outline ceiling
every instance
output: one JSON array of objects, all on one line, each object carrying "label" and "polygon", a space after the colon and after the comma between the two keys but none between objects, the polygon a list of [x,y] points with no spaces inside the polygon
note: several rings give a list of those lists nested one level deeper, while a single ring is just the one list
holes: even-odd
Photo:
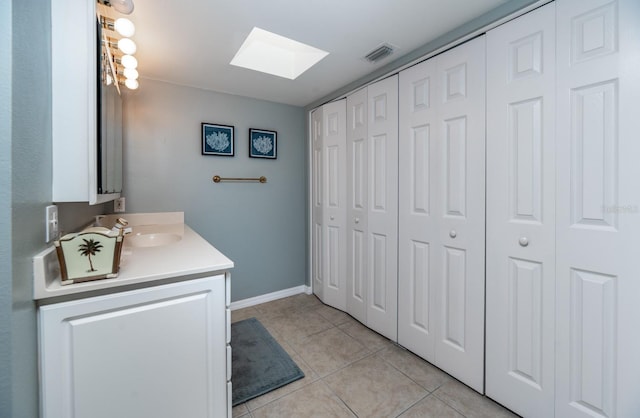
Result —
[{"label": "ceiling", "polygon": [[[129,17],[136,25],[135,40],[138,46],[139,71],[141,76],[140,89],[144,89],[144,78],[167,81],[172,83],[299,106],[307,105],[356,80],[475,18],[509,1],[507,0],[197,0],[134,0],[135,10]],[[230,65],[232,58],[254,26],[310,45],[328,51],[329,55],[294,81]],[[375,64],[370,63],[361,58],[384,42],[397,48],[393,55]]]}]

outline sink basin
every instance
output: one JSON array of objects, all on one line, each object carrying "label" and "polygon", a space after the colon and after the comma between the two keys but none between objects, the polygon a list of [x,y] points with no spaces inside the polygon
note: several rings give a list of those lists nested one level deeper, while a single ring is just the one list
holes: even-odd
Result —
[{"label": "sink basin", "polygon": [[126,236],[124,241],[125,245],[128,245],[134,247],[148,247],[163,246],[172,244],[181,240],[182,236],[177,234],[171,233],[151,233],[147,234],[135,234]]}]

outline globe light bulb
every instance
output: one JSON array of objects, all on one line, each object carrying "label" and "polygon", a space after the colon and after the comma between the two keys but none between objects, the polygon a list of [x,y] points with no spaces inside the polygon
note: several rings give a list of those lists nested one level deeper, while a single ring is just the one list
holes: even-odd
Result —
[{"label": "globe light bulb", "polygon": [[135,34],[135,27],[133,23],[128,19],[124,18],[120,18],[114,21],[114,28],[121,36],[129,38]]},{"label": "globe light bulb", "polygon": [[139,74],[137,70],[136,69],[126,68],[125,68],[123,74],[124,72],[124,76],[128,79],[137,80],[137,79],[139,76]]},{"label": "globe light bulb", "polygon": [[137,68],[138,63],[136,58],[134,56],[130,55],[123,55],[120,59],[121,62],[124,67],[127,68],[133,69]]},{"label": "globe light bulb", "polygon": [[126,79],[125,82],[125,86],[130,89],[133,90],[137,89],[139,86],[139,84],[137,80],[133,79]]},{"label": "globe light bulb", "polygon": [[132,0],[113,0],[109,3],[115,10],[121,13],[128,15],[132,13],[134,9],[134,5]]},{"label": "globe light bulb", "polygon": [[119,40],[118,41],[117,45],[119,50],[123,52],[124,54],[129,55],[135,54],[135,53],[137,49],[135,42],[128,38],[123,38]]}]

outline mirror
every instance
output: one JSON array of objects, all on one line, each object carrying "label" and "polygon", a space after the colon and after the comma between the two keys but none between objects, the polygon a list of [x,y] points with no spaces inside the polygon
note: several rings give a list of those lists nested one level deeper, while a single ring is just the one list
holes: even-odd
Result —
[{"label": "mirror", "polygon": [[97,194],[113,194],[122,192],[122,149],[123,123],[122,100],[110,48],[107,42],[103,42],[102,29],[98,21],[98,67],[100,71],[98,75],[97,124]]}]

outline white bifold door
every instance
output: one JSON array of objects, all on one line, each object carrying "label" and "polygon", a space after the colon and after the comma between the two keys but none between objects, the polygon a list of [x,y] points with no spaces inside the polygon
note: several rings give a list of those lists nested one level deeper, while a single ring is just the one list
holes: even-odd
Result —
[{"label": "white bifold door", "polygon": [[397,282],[398,130],[398,76],[394,75],[360,90],[347,97],[347,284],[347,312],[372,329],[392,340],[397,341]]},{"label": "white bifold door", "polygon": [[479,37],[400,73],[399,122],[399,147],[398,342],[481,393],[484,389],[485,184],[485,38]]},{"label": "white bifold door", "polygon": [[486,394],[524,416],[553,417],[554,378],[555,228],[555,56],[555,4],[551,3],[489,32],[487,36],[487,272],[487,320]]},{"label": "white bifold door", "polygon": [[556,199],[556,417],[640,417],[640,185],[640,0],[563,0],[556,3],[557,68],[556,137],[557,172]]},{"label": "white bifold door", "polygon": [[487,33],[488,80],[487,157],[487,317],[486,394],[525,417],[640,417],[640,302],[640,189],[637,184],[640,175],[640,121],[637,103],[640,96],[640,3],[636,0],[557,0]]},{"label": "white bifold door", "polygon": [[337,100],[314,110],[311,115],[312,161],[312,263],[313,292],[325,303],[338,309],[346,310],[346,211],[346,100]]}]

